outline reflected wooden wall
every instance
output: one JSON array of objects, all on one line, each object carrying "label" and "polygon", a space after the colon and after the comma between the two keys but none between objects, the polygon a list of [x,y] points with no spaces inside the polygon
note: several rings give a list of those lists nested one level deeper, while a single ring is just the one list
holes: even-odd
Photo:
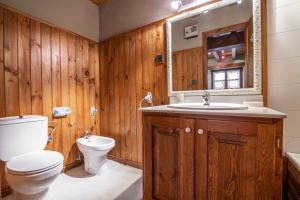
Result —
[{"label": "reflected wooden wall", "polygon": [[101,135],[115,138],[116,142],[116,146],[109,156],[112,158],[136,166],[141,167],[142,163],[142,121],[141,114],[138,110],[140,100],[144,97],[147,91],[151,91],[153,95],[155,105],[159,105],[168,103],[167,88],[167,69],[165,64],[154,64],[155,56],[161,54],[165,55],[164,23],[159,22],[113,38],[100,43],[100,87],[101,85],[100,99],[102,112],[101,113]]},{"label": "reflected wooden wall", "polygon": [[178,51],[173,53],[172,61],[173,69],[172,68],[173,81],[172,85],[174,91],[198,90],[203,90],[203,78],[204,74],[203,70],[202,47],[198,47],[196,48],[189,49]]},{"label": "reflected wooden wall", "polygon": [[[99,48],[97,43],[76,35],[54,27],[1,7],[0,8],[0,117],[31,114],[44,115],[58,123],[58,128],[54,135],[53,141],[48,144],[47,149],[55,150],[63,153],[66,166],[72,166],[79,154],[76,145],[76,139],[87,129],[100,133],[100,112],[94,117],[90,116],[90,107],[95,106],[99,109],[100,74],[99,67]],[[53,119],[51,114],[53,106],[71,106],[72,112],[69,117],[61,119]],[[4,194],[8,187],[4,175],[4,164],[1,162],[1,187]]]}]

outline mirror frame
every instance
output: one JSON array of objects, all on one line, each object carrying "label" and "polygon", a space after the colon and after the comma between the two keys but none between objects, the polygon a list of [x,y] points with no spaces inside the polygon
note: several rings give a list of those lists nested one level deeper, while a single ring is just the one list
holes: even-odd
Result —
[{"label": "mirror frame", "polygon": [[262,95],[262,69],[263,65],[262,60],[262,32],[261,15],[262,17],[261,8],[261,0],[252,0],[253,8],[253,44],[254,51],[253,54],[253,69],[254,73],[253,78],[254,87],[252,88],[231,89],[221,90],[199,90],[177,91],[173,91],[172,68],[172,23],[212,10],[224,7],[238,2],[238,0],[223,0],[189,11],[188,11],[167,19],[166,22],[166,29],[167,51],[167,61],[168,83],[168,97],[175,96],[178,94],[183,94],[187,96],[195,96],[202,95],[204,91],[209,91],[211,95],[219,96],[244,95]]}]

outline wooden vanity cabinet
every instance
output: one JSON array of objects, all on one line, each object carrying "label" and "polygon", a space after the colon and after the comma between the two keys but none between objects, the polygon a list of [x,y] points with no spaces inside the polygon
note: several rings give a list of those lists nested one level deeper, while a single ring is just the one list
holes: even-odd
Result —
[{"label": "wooden vanity cabinet", "polygon": [[177,199],[185,200],[194,199],[202,200],[209,199],[234,199],[238,200],[257,199],[281,199],[281,166],[282,160],[281,156],[282,120],[241,118],[234,117],[230,118],[213,117],[197,116],[168,115],[164,114],[144,114],[143,122],[144,156],[144,199],[166,199],[170,200]]},{"label": "wooden vanity cabinet", "polygon": [[151,117],[145,120],[143,128],[144,130],[144,157],[145,155],[144,164],[144,193],[145,199],[193,199],[194,197],[194,119],[169,118]]}]

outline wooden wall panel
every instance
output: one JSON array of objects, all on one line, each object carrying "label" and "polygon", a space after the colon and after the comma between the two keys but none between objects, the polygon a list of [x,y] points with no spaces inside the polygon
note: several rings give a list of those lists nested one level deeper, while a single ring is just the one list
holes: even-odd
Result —
[{"label": "wooden wall panel", "polygon": [[4,48],[3,44],[4,44],[3,40],[3,36],[4,32],[3,31],[4,21],[3,12],[3,8],[0,7],[0,117],[6,116],[5,115],[5,107],[6,109],[5,102],[5,86],[4,88],[5,82],[5,76],[4,55]]},{"label": "wooden wall panel", "polygon": [[18,82],[19,84],[18,75],[18,60],[16,59],[18,54],[17,51],[17,40],[18,18],[18,14],[10,12],[5,10],[4,13],[4,55],[5,77],[5,99],[6,115],[19,115],[19,87]]},{"label": "wooden wall panel", "polygon": [[[60,39],[59,30],[55,28],[51,28],[51,58],[52,78],[52,103],[53,107],[58,107],[63,104],[61,104],[61,77],[60,52]],[[62,146],[61,141],[62,143],[61,136],[62,138],[61,129],[61,119],[53,119],[57,124],[57,131],[54,132],[53,136],[53,140],[55,141],[53,149],[57,151],[62,151]]]},{"label": "wooden wall panel", "polygon": [[[95,86],[95,56],[94,45],[91,43],[89,43],[89,47],[88,51],[89,57],[89,65],[88,63],[89,69],[89,78],[88,82],[89,86],[89,104],[90,106],[88,110],[90,115],[92,105],[93,106],[96,107],[95,100],[96,89]],[[92,116],[90,119],[90,130],[96,131],[96,116]]]},{"label": "wooden wall panel", "polygon": [[[143,74],[142,55],[142,40],[141,31],[140,29],[136,31],[135,32],[135,36],[136,44],[135,49],[136,47],[136,56],[135,65],[136,73],[135,71],[136,77],[136,104],[138,107],[140,101],[143,97]],[[142,141],[142,131],[142,113],[137,110],[136,111],[137,115],[136,124],[136,130],[137,150],[137,163],[142,163],[142,143],[138,141]]]},{"label": "wooden wall panel", "polygon": [[94,49],[95,53],[94,54],[94,58],[95,78],[95,105],[97,110],[96,115],[96,119],[95,121],[96,125],[95,132],[96,130],[97,134],[100,134],[100,99],[100,68],[99,51],[99,46],[98,44],[94,44]]},{"label": "wooden wall panel", "polygon": [[[201,46],[196,48],[189,49],[178,51],[173,53],[173,90],[177,91],[188,90],[201,90],[204,88],[204,84],[203,80],[204,74],[203,69],[202,50]],[[195,80],[198,82],[195,84],[193,84],[193,80]]]},{"label": "wooden wall panel", "polygon": [[[115,149],[114,150],[114,156],[119,157],[120,157],[120,136],[119,132],[120,128],[120,118],[118,114],[119,113],[120,105],[119,100],[120,102],[120,86],[119,84],[115,84],[113,87],[114,101],[114,123],[115,121],[114,131],[115,135],[114,136],[116,143],[117,144]],[[117,37],[113,42],[113,47],[114,67],[114,76],[113,78],[116,83],[119,83],[119,76],[120,78],[119,71],[119,53],[118,49],[119,45],[119,41]]]},{"label": "wooden wall panel", "polygon": [[100,92],[101,126],[101,135],[112,137],[116,139],[116,147],[110,154],[110,158],[135,166],[141,167],[142,163],[142,121],[141,114],[138,110],[140,100],[145,96],[148,91],[152,92],[154,99],[154,105],[168,104],[166,73],[167,75],[167,69],[165,64],[155,64],[155,55],[163,54],[166,60],[165,53],[164,23],[160,22],[110,39],[100,43]]},{"label": "wooden wall panel", "polygon": [[40,22],[34,20],[30,20],[30,39],[31,69],[31,87],[32,109],[32,114],[34,114],[38,115],[42,114],[42,83],[42,76],[41,55],[41,43]]},{"label": "wooden wall panel", "polygon": [[82,49],[83,53],[82,61],[83,65],[82,67],[83,87],[83,124],[84,130],[89,130],[90,128],[90,114],[89,95],[89,81],[90,77],[89,60],[89,46],[88,41],[83,41]]},{"label": "wooden wall panel", "polygon": [[70,143],[69,142],[70,147],[67,163],[67,164],[71,164],[76,158],[77,154],[78,156],[78,151],[76,145],[77,132],[78,128],[77,123],[77,101],[76,74],[76,53],[75,48],[76,50],[76,45],[75,41],[76,39],[74,35],[70,34],[68,34],[68,55],[69,79],[68,77],[69,85],[69,95],[70,107],[72,111],[71,115],[70,116],[70,125],[69,123],[70,129],[70,133],[69,137]]},{"label": "wooden wall panel", "polygon": [[[131,156],[132,150],[131,152],[132,147],[131,142],[132,144],[131,135],[131,127],[130,120],[131,122],[130,113],[131,113],[130,106],[130,94],[131,90],[130,85],[130,80],[131,78],[129,73],[130,71],[130,67],[134,67],[135,66],[130,66],[130,49],[135,47],[131,47],[129,41],[129,34],[127,34],[126,36],[125,34],[124,47],[125,56],[124,75],[124,94],[123,98],[124,104],[124,114],[125,134],[125,159],[127,160],[131,160]],[[108,73],[110,74],[112,70],[111,69]],[[108,86],[111,87],[110,83]],[[111,103],[110,106],[108,107],[111,107]]]},{"label": "wooden wall panel", "polygon": [[[68,77],[69,79],[68,53],[68,33],[64,32],[65,31],[60,31],[59,36],[60,34],[60,66],[61,70],[60,77],[61,78],[60,82],[61,86],[60,85],[61,91],[61,105],[67,106],[70,107],[70,95],[69,82]],[[70,120],[70,116],[67,117],[61,119],[61,134],[59,134],[63,137],[59,140],[63,142],[61,145],[58,145],[62,147],[61,153],[62,152],[65,157],[69,155],[70,148],[71,146],[70,133],[71,129],[69,127]],[[67,158],[63,161],[67,164],[69,164]]]},{"label": "wooden wall panel", "polygon": [[[42,29],[40,30],[41,36],[41,44],[42,68],[42,99],[43,111],[43,115],[48,117],[48,119],[52,119],[52,81],[51,54],[51,29],[48,25],[42,24],[40,28]],[[52,142],[47,145],[47,149],[51,149],[55,148],[52,146],[54,145]]]},{"label": "wooden wall panel", "polygon": [[[52,141],[48,143],[47,149],[59,151],[64,154],[65,162],[67,168],[74,166],[79,155],[76,143],[76,139],[84,134],[85,130],[95,131],[98,135],[100,132],[100,86],[99,47],[97,43],[55,27],[50,26],[42,22],[12,11],[0,7],[0,117],[19,115],[26,115],[35,114],[47,116],[50,121],[56,121],[58,124],[58,129],[56,130]],[[71,115],[65,118],[55,119],[52,116],[52,108],[55,106],[70,106],[72,110]],[[6,195],[9,190],[4,175],[4,163],[0,162],[0,171],[2,195]],[[90,107],[95,106],[98,110],[96,117],[90,116]]]},{"label": "wooden wall panel", "polygon": [[77,130],[78,128],[78,132],[84,132],[83,121],[84,121],[83,100],[83,60],[83,53],[82,48],[83,50],[82,42],[83,42],[81,38],[77,37],[76,36],[75,45],[76,65],[76,76],[75,74],[76,80],[76,99],[77,97],[76,103],[77,101],[76,108],[76,119],[75,123],[78,125]]},{"label": "wooden wall panel", "polygon": [[26,16],[18,15],[18,58],[19,80],[19,90],[20,114],[22,115],[27,113],[31,113],[31,91],[30,84],[31,86],[30,69],[30,49],[29,24],[29,20]]}]

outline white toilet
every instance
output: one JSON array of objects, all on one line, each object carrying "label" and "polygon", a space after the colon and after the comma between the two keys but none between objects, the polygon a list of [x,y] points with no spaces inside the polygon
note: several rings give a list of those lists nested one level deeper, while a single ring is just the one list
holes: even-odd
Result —
[{"label": "white toilet", "polygon": [[31,200],[42,199],[46,194],[50,185],[60,174],[63,168],[63,161],[64,159],[62,154],[58,152],[43,150],[46,146],[48,138],[48,121],[47,117],[41,116],[22,116],[18,117],[12,117],[0,118],[0,160],[5,161],[6,163],[6,175],[7,181],[13,192],[13,199]]},{"label": "white toilet", "polygon": [[106,163],[107,159],[107,153],[114,148],[115,144],[115,140],[111,138],[93,135],[89,136],[80,138],[77,139],[77,145],[82,154],[83,154],[84,158],[85,171],[89,173],[94,175],[98,173],[102,166]]}]

